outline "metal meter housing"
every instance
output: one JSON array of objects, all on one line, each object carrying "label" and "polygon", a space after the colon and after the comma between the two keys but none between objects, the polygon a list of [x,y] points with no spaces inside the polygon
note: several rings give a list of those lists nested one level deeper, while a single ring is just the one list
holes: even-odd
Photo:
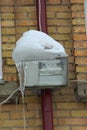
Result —
[{"label": "metal meter housing", "polygon": [[36,87],[38,86],[40,88],[54,88],[56,85],[56,87],[59,86],[63,86],[68,84],[68,56],[66,55],[59,55],[57,58],[53,59],[42,59],[27,61],[23,61],[24,79],[24,85],[27,87]]}]

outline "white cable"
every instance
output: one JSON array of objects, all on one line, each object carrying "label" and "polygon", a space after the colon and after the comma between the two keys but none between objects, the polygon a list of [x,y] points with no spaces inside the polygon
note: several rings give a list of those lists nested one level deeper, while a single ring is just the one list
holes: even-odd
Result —
[{"label": "white cable", "polygon": [[39,0],[39,12],[38,10],[39,14],[39,25],[40,31],[42,31],[41,20],[41,0]]},{"label": "white cable", "polygon": [[[5,99],[4,101],[1,102],[0,105],[7,103],[8,100],[10,99],[17,91],[21,91],[21,88],[19,87],[16,89],[11,93],[10,96]],[[87,82],[86,80],[72,80],[68,82]],[[24,96],[22,95],[22,96]],[[23,94],[23,93],[22,93]],[[23,111],[24,111],[24,110]]]},{"label": "white cable", "polygon": [[11,96],[8,96],[5,100],[0,103],[0,105],[7,103],[8,100],[18,91],[19,91],[20,87],[19,87],[13,91],[10,95]]},{"label": "white cable", "polygon": [[69,80],[69,82],[87,82],[87,80]]},{"label": "white cable", "polygon": [[23,109],[23,116],[24,126],[24,130],[26,130],[26,121],[25,112],[24,99],[24,95],[22,93],[22,97]]}]

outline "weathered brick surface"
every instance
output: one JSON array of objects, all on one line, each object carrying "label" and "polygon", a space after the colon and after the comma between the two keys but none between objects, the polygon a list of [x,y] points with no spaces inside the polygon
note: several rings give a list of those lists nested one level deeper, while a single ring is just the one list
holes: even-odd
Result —
[{"label": "weathered brick surface", "polygon": [[[86,63],[87,49],[86,51],[87,46],[86,41],[87,41],[87,37],[85,31],[86,31],[85,28],[85,21],[84,16],[85,18],[84,11],[84,1],[82,0],[74,1],[76,0],[71,0],[72,6],[71,4],[72,15],[73,21],[72,19],[73,28],[73,32],[74,48],[75,48],[74,55],[76,56],[75,60],[75,64],[77,64],[76,69],[77,74],[78,72],[77,77],[77,79],[81,79],[81,77],[84,81],[85,80],[87,79],[86,76],[87,75],[86,72],[87,74],[86,69]],[[85,75],[84,73],[85,71]]]},{"label": "weathered brick surface", "polygon": [[79,1],[71,0],[71,3],[78,4],[83,4],[83,0],[77,0]]}]

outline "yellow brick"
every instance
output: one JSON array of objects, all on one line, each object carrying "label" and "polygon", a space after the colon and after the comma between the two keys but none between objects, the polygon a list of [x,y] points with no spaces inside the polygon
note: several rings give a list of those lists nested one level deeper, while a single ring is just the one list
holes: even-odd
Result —
[{"label": "yellow brick", "polygon": [[66,41],[63,43],[65,43],[64,47],[67,48],[73,48],[73,42],[71,41]]},{"label": "yellow brick", "polygon": [[70,127],[68,126],[57,126],[53,128],[56,130],[70,130]]},{"label": "yellow brick", "polygon": [[65,94],[69,95],[70,93],[70,95],[74,94],[74,88],[72,88],[74,85],[75,87],[75,83],[71,83],[70,81],[69,85],[71,86],[73,86],[69,88],[67,87],[61,89],[60,92],[62,95],[67,95]]},{"label": "yellow brick", "polygon": [[19,126],[23,127],[24,125],[24,124],[23,120],[3,120],[5,121],[1,120],[0,121],[0,127],[21,127]]},{"label": "yellow brick", "polygon": [[6,35],[2,37],[2,42],[7,42],[5,43],[10,42],[8,43],[12,42],[15,42],[16,40],[15,41],[15,36]]},{"label": "yellow brick", "polygon": [[51,27],[53,26],[46,28],[48,29],[48,33],[56,33],[56,27]]},{"label": "yellow brick", "polygon": [[21,0],[19,1],[15,1],[15,4],[18,5],[28,5],[33,4],[33,0]]},{"label": "yellow brick", "polygon": [[87,110],[72,110],[71,112],[71,116],[74,117],[87,117]]},{"label": "yellow brick", "polygon": [[[29,12],[30,13],[31,12],[36,12],[36,5],[34,6],[21,6],[17,7],[16,5],[15,10],[15,12],[22,12],[20,13],[25,12]],[[35,14],[36,14],[37,13],[35,13]]]},{"label": "yellow brick", "polygon": [[6,21],[2,21],[2,27],[13,27],[15,25],[13,20],[4,20]]},{"label": "yellow brick", "polygon": [[37,16],[34,11],[32,12],[30,12],[28,16],[29,19],[37,19]]},{"label": "yellow brick", "polygon": [[70,116],[70,112],[67,110],[68,111],[64,110],[57,110],[59,111],[56,110],[53,112],[54,118],[59,117],[65,117],[63,116],[69,117]]},{"label": "yellow brick", "polygon": [[13,1],[11,0],[0,0],[0,5],[13,5]]},{"label": "yellow brick", "polygon": [[5,129],[1,128],[0,129],[1,130],[10,130],[10,128],[3,128]]},{"label": "yellow brick", "polygon": [[53,124],[56,125],[57,125],[57,121],[58,122],[56,118],[53,118]]},{"label": "yellow brick", "polygon": [[18,78],[17,74],[3,74],[3,77],[4,81],[11,82],[11,81],[18,82]]},{"label": "yellow brick", "polygon": [[59,95],[57,96],[56,94],[53,98],[53,102],[74,102],[76,100],[74,95],[68,95],[70,94],[66,95],[61,95],[63,96]]},{"label": "yellow brick", "polygon": [[52,25],[52,26],[54,25],[59,26],[57,25],[61,26],[68,25],[70,24],[70,21],[66,19],[55,19],[57,20],[52,19],[48,19],[48,25]]},{"label": "yellow brick", "polygon": [[66,5],[70,4],[70,1],[68,0],[63,0],[62,3],[63,4],[68,4]]},{"label": "yellow brick", "polygon": [[[29,111],[25,113],[25,115],[26,119],[35,118],[40,118],[39,112],[38,109],[36,113],[36,111]],[[15,111],[17,112],[14,112],[10,113],[10,117],[12,120],[15,119],[22,119],[23,117],[23,112]]]},{"label": "yellow brick", "polygon": [[76,72],[87,72],[87,67],[85,66],[76,66]]},{"label": "yellow brick", "polygon": [[13,58],[7,58],[6,60],[6,64],[9,65],[14,65],[15,64],[13,60],[11,59]]},{"label": "yellow brick", "polygon": [[[34,96],[29,96],[31,97],[26,96],[25,99],[25,103],[40,103],[41,101],[40,97]],[[22,98],[20,96],[20,103],[22,103]]]},{"label": "yellow brick", "polygon": [[80,80],[87,80],[87,73],[83,74],[84,73],[78,73],[77,75],[77,79]]},{"label": "yellow brick", "polygon": [[87,56],[87,50],[83,49],[84,50],[75,50],[75,56]]},{"label": "yellow brick", "polygon": [[72,130],[87,130],[87,126],[72,126]]},{"label": "yellow brick", "polygon": [[17,71],[15,65],[14,67],[12,66],[4,66],[3,68],[3,72],[6,73],[16,73]]},{"label": "yellow brick", "polygon": [[11,105],[7,104],[6,105],[2,105],[1,108],[1,112],[13,112],[20,111],[21,112],[22,111],[23,113],[23,105],[21,104],[17,104],[17,107],[16,104],[9,104]]},{"label": "yellow brick", "polygon": [[6,112],[2,113],[0,111],[0,120],[10,119],[9,118],[9,113]]},{"label": "yellow brick", "polygon": [[73,54],[71,50],[72,49],[66,49],[66,53],[71,56]]},{"label": "yellow brick", "polygon": [[48,6],[47,8],[47,12],[58,12],[56,11],[60,12],[64,12],[65,10],[65,12],[70,10],[69,9],[67,5],[65,6],[61,5],[59,6]]},{"label": "yellow brick", "polygon": [[15,34],[15,28],[11,28],[13,27],[9,28],[2,28],[2,32],[3,36],[5,34]]},{"label": "yellow brick", "polygon": [[51,0],[46,1],[50,4],[60,4],[62,2],[60,0],[56,1],[58,0],[52,0],[54,1]]},{"label": "yellow brick", "polygon": [[73,31],[77,33],[80,33],[85,32],[85,26],[75,26],[74,28],[73,26]]},{"label": "yellow brick", "polygon": [[37,21],[35,20],[16,20],[16,26],[24,26],[22,27],[26,26],[29,26],[36,25]]},{"label": "yellow brick", "polygon": [[81,65],[85,65],[86,64],[87,66],[87,58],[85,57],[76,57],[75,60],[75,64]]},{"label": "yellow brick", "polygon": [[77,104],[79,103],[73,103],[69,102],[71,103],[58,103],[57,106],[58,109],[68,109],[66,110],[71,109],[78,109],[76,110],[84,108],[84,104],[82,103]]},{"label": "yellow brick", "polygon": [[23,34],[16,34],[16,40],[18,40],[22,35]]},{"label": "yellow brick", "polygon": [[29,16],[28,17],[26,12],[22,13],[24,12],[20,13],[16,13],[15,17],[17,20],[20,19],[27,19]]},{"label": "yellow brick", "polygon": [[51,34],[50,36],[59,41],[59,40],[63,41],[61,40],[70,40],[71,38],[69,34]]},{"label": "yellow brick", "polygon": [[85,40],[87,39],[85,34],[74,34],[73,36],[73,40],[82,40],[80,41]]},{"label": "yellow brick", "polygon": [[71,18],[71,16],[70,12],[60,12],[56,13],[56,18],[61,18],[66,19]]},{"label": "yellow brick", "polygon": [[[32,111],[41,110],[41,104],[39,103],[35,104],[37,103],[29,103],[31,104],[27,104],[27,109],[28,111]],[[29,94],[28,93],[28,95],[29,95]]]},{"label": "yellow brick", "polygon": [[14,13],[4,13],[1,15],[2,19],[7,20],[11,20],[15,18]]},{"label": "yellow brick", "polygon": [[14,8],[13,6],[6,6],[5,4],[4,9],[2,5],[0,8],[2,13],[5,13],[10,12],[11,13],[12,12],[13,14]]},{"label": "yellow brick", "polygon": [[9,44],[5,43],[7,44],[2,44],[2,50],[5,51],[10,51],[14,49],[15,48],[15,44],[13,44],[7,43]]},{"label": "yellow brick", "polygon": [[82,11],[77,11],[79,12],[76,11],[74,12],[72,12],[72,18],[82,18],[80,17],[84,18],[84,12]]},{"label": "yellow brick", "polygon": [[75,79],[76,74],[74,73],[76,72],[69,72],[68,75],[69,79]]},{"label": "yellow brick", "polygon": [[83,11],[84,10],[84,6],[83,5],[75,4],[71,6],[72,11]]},{"label": "yellow brick", "polygon": [[42,120],[40,119],[36,119],[38,118],[29,120],[29,122],[27,122],[27,125],[33,127],[41,126],[42,124]]},{"label": "yellow brick", "polygon": [[25,32],[26,31],[28,31],[27,27],[16,27],[15,32],[16,30],[16,34],[18,33],[22,33],[21,34]]},{"label": "yellow brick", "polygon": [[37,30],[37,26],[30,26],[29,25],[28,30]]},{"label": "yellow brick", "polygon": [[87,46],[86,41],[80,41],[82,42],[76,41],[74,43],[74,48],[82,49],[83,47],[83,49],[87,48]]},{"label": "yellow brick", "polygon": [[[41,130],[41,128],[39,127],[30,127],[26,128],[26,130]],[[13,130],[24,130],[24,128],[10,128]],[[6,130],[8,130],[7,128]],[[1,128],[1,130],[2,130],[2,129]],[[10,130],[10,129],[9,128],[9,130]]]},{"label": "yellow brick", "polygon": [[55,18],[55,13],[53,12],[47,12],[47,16],[48,20],[50,18]]},{"label": "yellow brick", "polygon": [[57,30],[58,33],[71,33],[71,27],[65,26],[67,27],[58,27]]},{"label": "yellow brick", "polygon": [[84,25],[85,23],[84,19],[80,18],[78,19],[73,19],[72,22],[73,25]]},{"label": "yellow brick", "polygon": [[77,0],[79,1],[73,0],[71,0],[71,3],[81,3],[79,4],[83,3],[83,0]]},{"label": "yellow brick", "polygon": [[75,118],[61,118],[58,120],[60,125],[86,125],[86,118],[77,118],[79,119]]},{"label": "yellow brick", "polygon": [[3,51],[2,54],[3,59],[4,58],[8,57],[12,57],[12,51]]}]

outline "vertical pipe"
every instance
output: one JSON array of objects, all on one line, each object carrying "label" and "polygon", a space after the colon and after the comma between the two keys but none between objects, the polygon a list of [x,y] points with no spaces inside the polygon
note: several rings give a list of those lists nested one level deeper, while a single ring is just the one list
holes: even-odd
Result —
[{"label": "vertical pipe", "polygon": [[87,37],[87,0],[84,0],[84,9],[85,21],[85,25],[86,35]]},{"label": "vertical pipe", "polygon": [[47,90],[41,90],[42,102],[42,109],[43,123],[43,130],[53,130],[53,115],[52,104],[51,91],[50,89],[45,89]]},{"label": "vertical pipe", "polygon": [[[43,130],[53,130],[53,116],[52,103],[51,90],[49,89],[43,89],[45,90],[41,90],[42,105],[42,109],[43,123]],[[47,27],[46,12],[46,1],[44,0],[36,0],[37,12],[37,18],[38,30],[42,31],[43,32],[47,33]]]},{"label": "vertical pipe", "polygon": [[2,52],[1,49],[2,51],[1,47],[2,49],[1,42],[2,44],[1,37],[1,16],[0,18],[0,79],[2,79]]},{"label": "vertical pipe", "polygon": [[47,33],[47,26],[46,13],[46,4],[45,0],[36,0],[37,12],[37,18],[38,30],[42,31],[43,32]]}]

